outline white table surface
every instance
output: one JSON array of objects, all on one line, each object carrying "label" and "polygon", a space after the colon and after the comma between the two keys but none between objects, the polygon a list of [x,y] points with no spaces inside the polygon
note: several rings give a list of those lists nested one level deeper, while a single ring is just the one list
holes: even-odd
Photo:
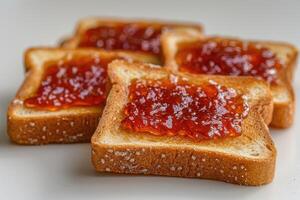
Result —
[{"label": "white table surface", "polygon": [[[106,199],[149,199],[153,200],[166,199],[251,199],[290,199],[300,199],[300,101],[297,102],[296,118],[294,126],[287,130],[271,130],[278,152],[275,181],[268,185],[260,187],[245,187],[214,181],[179,178],[112,175],[96,174],[90,162],[90,144],[33,146],[19,146],[10,143],[6,133],[6,113],[7,105],[24,79],[22,54],[27,47],[41,45],[54,45],[63,36],[71,33],[77,20],[83,17],[96,16],[152,17],[157,18],[198,21],[204,24],[207,33],[228,35],[254,39],[280,40],[290,42],[300,47],[300,1],[246,1],[206,1],[160,1],[148,0],[144,2],[139,0],[133,1],[76,1],[70,2],[59,0],[44,1],[32,0],[16,1],[0,0],[0,42],[1,67],[0,86],[0,199]],[[300,69],[296,72],[294,84],[296,93],[299,96],[300,86]]]}]

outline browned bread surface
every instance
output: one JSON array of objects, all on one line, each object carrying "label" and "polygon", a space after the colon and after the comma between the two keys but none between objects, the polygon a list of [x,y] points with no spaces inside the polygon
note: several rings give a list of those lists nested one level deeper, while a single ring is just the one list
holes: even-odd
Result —
[{"label": "browned bread surface", "polygon": [[230,78],[221,76],[198,76],[180,73],[176,73],[194,84],[200,84],[209,80],[213,80],[220,84],[237,89],[241,93],[248,96],[250,108],[250,112],[246,119],[242,122],[242,135],[238,137],[213,140],[195,141],[180,137],[156,136],[148,134],[137,134],[123,129],[119,126],[124,116],[122,112],[124,107],[128,101],[128,87],[132,79],[158,79],[166,77],[171,73],[166,70],[160,69],[144,64],[130,64],[126,62],[116,60],[109,65],[109,73],[113,86],[108,98],[107,103],[97,129],[92,138],[92,161],[97,171],[106,172],[137,174],[150,174],[157,175],[201,178],[219,180],[237,184],[248,185],[259,185],[271,182],[274,176],[276,153],[274,145],[270,137],[268,129],[262,117],[255,108],[260,104],[272,114],[272,98],[268,86],[263,81],[259,81],[253,78],[237,77]]}]

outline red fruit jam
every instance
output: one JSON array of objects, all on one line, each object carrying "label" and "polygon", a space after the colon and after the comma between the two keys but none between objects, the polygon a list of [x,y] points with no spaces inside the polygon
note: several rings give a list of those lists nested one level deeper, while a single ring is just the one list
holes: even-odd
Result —
[{"label": "red fruit jam", "polygon": [[205,74],[230,75],[237,76],[253,76],[265,80],[270,83],[276,83],[278,78],[278,72],[282,67],[280,61],[273,52],[269,49],[253,43],[248,43],[236,40],[219,40],[211,38],[202,42],[188,43],[179,45],[179,49],[176,55],[176,62],[180,67],[180,71],[184,71],[192,73]]},{"label": "red fruit jam", "polygon": [[51,110],[56,110],[73,106],[95,106],[103,104],[105,102],[109,88],[109,81],[107,73],[107,65],[113,58],[107,58],[103,59],[98,57],[96,58],[78,57],[71,60],[63,60],[49,64],[46,69],[40,85],[35,94],[35,95],[25,100],[25,104],[27,107]]},{"label": "red fruit jam", "polygon": [[239,136],[241,133],[241,126],[242,120],[248,115],[248,104],[242,95],[238,94],[235,89],[222,86],[212,80],[200,86],[191,84],[179,77],[171,75],[169,79],[155,80],[136,80],[131,83],[129,90],[129,101],[124,109],[125,118],[120,122],[123,128],[136,132],[144,132],[161,136],[181,136],[190,138],[196,140],[223,138],[229,136]]},{"label": "red fruit jam", "polygon": [[79,47],[93,47],[102,48],[108,50],[121,50],[138,51],[145,52],[157,55],[161,54],[160,53],[160,37],[162,30],[166,28],[160,25],[152,26],[140,25],[132,23],[128,24],[121,24],[121,23],[115,26],[100,26],[93,28],[88,29],[81,37],[79,44]]}]

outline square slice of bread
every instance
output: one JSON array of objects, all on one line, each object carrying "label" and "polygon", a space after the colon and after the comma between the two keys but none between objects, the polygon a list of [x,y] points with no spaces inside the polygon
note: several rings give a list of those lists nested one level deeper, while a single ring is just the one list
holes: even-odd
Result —
[{"label": "square slice of bread", "polygon": [[242,136],[211,140],[194,141],[181,136],[156,136],[145,133],[136,133],[122,129],[121,122],[124,117],[123,110],[128,101],[129,86],[132,80],[149,79],[154,80],[168,77],[170,74],[169,70],[154,68],[146,64],[132,64],[123,61],[115,60],[109,66],[109,75],[113,84],[112,89],[108,97],[106,106],[101,119],[95,133],[92,138],[92,161],[97,171],[119,173],[190,177],[218,180],[243,185],[259,185],[268,183],[272,181],[274,175],[276,152],[274,145],[270,137],[268,128],[262,116],[257,111],[257,106],[261,105],[264,112],[268,112],[272,113],[272,97],[268,85],[262,81],[257,80],[251,77],[240,77],[206,76],[198,76],[179,73],[171,73],[187,79],[191,83],[198,85],[206,83],[211,79],[221,85],[235,89],[240,93],[247,96],[248,102],[250,107],[248,116],[242,122]]},{"label": "square slice of bread", "polygon": [[111,52],[99,50],[87,49],[70,50],[55,48],[33,48],[26,51],[25,56],[25,63],[27,71],[25,80],[14,98],[10,104],[8,110],[8,134],[13,142],[20,144],[36,144],[59,143],[89,142],[92,135],[96,128],[104,106],[95,106],[73,107],[61,109],[55,111],[51,111],[29,108],[24,105],[24,100],[32,96],[40,86],[46,66],[47,62],[58,62],[65,59],[70,60],[78,56],[85,57],[114,58],[122,58],[128,60],[134,60],[144,62],[148,62],[150,58],[146,56],[135,53],[129,53],[118,51]]},{"label": "square slice of bread", "polygon": [[[122,24],[133,24],[139,26],[154,26],[152,27],[161,26],[168,27],[168,30],[173,30],[175,29],[179,31],[183,31],[193,35],[197,35],[202,33],[203,29],[202,25],[198,23],[184,22],[169,21],[138,19],[134,19],[114,18],[92,17],[94,18],[88,18],[80,20],[77,25],[74,35],[66,39],[61,42],[61,46],[67,48],[78,48],[80,43],[81,37],[86,31],[92,28],[103,26],[113,27]],[[151,56],[158,61],[160,61],[160,57],[150,54]],[[148,55],[148,53],[144,53]]]},{"label": "square slice of bread", "polygon": [[[278,84],[271,84],[271,89],[273,97],[274,105],[273,120],[272,118],[271,126],[277,128],[286,128],[290,127],[293,123],[294,119],[295,105],[295,97],[294,92],[292,86],[292,81],[297,61],[298,50],[292,45],[287,43],[280,42],[262,41],[243,41],[246,42],[251,42],[260,45],[269,49],[276,54],[281,63],[283,63],[283,68],[279,72],[279,80]],[[162,39],[162,44],[164,64],[166,66],[173,71],[180,71],[180,67],[177,63],[175,58],[181,43],[191,43],[204,40],[211,37],[203,35],[202,36],[198,35],[196,37],[191,34],[175,31],[163,34]],[[237,38],[221,37],[214,37],[215,40],[232,39],[237,40]]]}]

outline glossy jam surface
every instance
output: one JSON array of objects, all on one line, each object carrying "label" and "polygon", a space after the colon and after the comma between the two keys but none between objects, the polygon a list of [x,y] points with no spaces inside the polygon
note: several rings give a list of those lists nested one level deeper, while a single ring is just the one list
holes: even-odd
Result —
[{"label": "glossy jam surface", "polygon": [[107,64],[112,60],[107,58],[106,59],[94,58],[79,57],[68,61],[63,60],[49,64],[46,69],[41,83],[35,95],[25,100],[25,104],[27,107],[51,110],[56,110],[73,106],[94,106],[103,104],[105,102],[109,86],[109,82],[107,72]]},{"label": "glossy jam surface", "polygon": [[238,94],[236,90],[222,86],[212,80],[200,86],[193,85],[178,77],[171,75],[169,79],[155,80],[136,80],[131,83],[129,90],[129,101],[124,109],[125,118],[121,122],[122,127],[138,133],[146,132],[155,135],[180,136],[190,138],[197,141],[207,139],[212,139],[221,138],[229,136],[239,136],[241,133],[241,126],[242,120],[248,115],[248,106],[247,102],[243,96]]},{"label": "glossy jam surface", "polygon": [[165,27],[159,26],[145,26],[134,24],[121,24],[114,26],[100,26],[93,28],[89,29],[82,35],[79,43],[79,47],[93,47],[102,48],[108,50],[121,50],[138,51],[145,52],[157,55],[161,54],[160,53],[160,36],[163,28]]},{"label": "glossy jam surface", "polygon": [[280,61],[272,51],[266,48],[253,43],[248,43],[235,40],[218,40],[211,38],[204,41],[190,44],[183,44],[179,45],[179,50],[176,56],[176,61],[181,71],[185,71],[193,73],[206,74],[228,75],[241,76],[253,76],[265,80],[270,83],[276,83],[278,78],[278,71],[282,68]]}]

